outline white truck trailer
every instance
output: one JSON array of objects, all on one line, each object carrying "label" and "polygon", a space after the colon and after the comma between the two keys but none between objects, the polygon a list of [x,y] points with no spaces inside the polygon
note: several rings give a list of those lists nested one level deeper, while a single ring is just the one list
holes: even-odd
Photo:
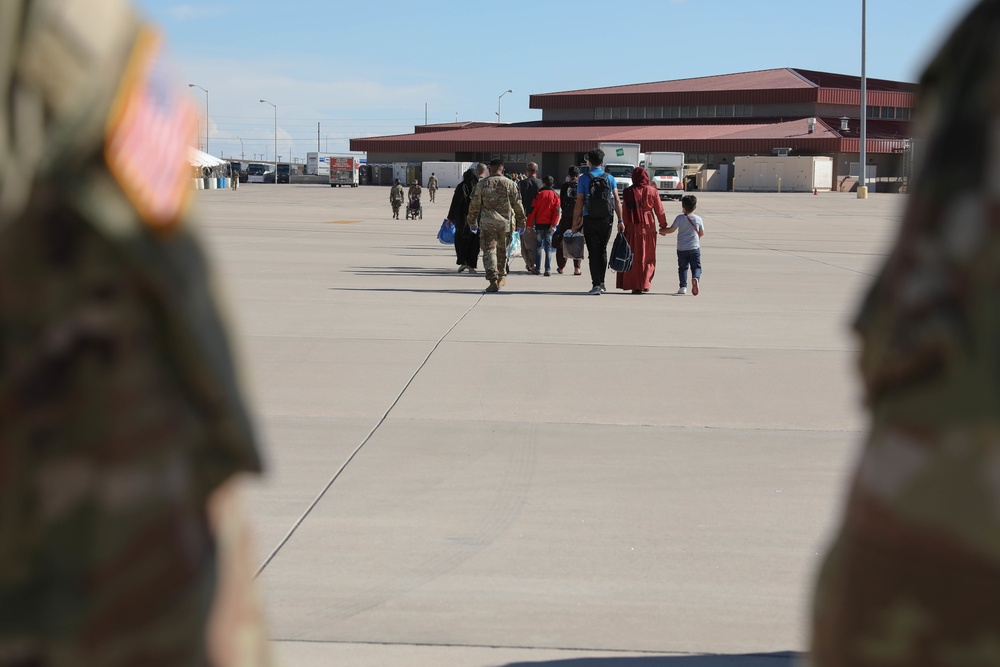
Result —
[{"label": "white truck trailer", "polygon": [[650,181],[658,190],[661,199],[680,199],[684,193],[684,178],[685,174],[684,159],[684,153],[676,152],[648,152],[646,156],[645,167],[650,176]]},{"label": "white truck trailer", "polygon": [[308,175],[329,176],[329,158],[334,155],[333,153],[319,152],[307,152],[305,172]]},{"label": "white truck trailer", "polygon": [[625,187],[632,185],[632,172],[640,161],[640,144],[634,143],[601,142],[597,146],[605,152],[604,165],[604,170],[614,177],[620,195]]},{"label": "white truck trailer", "polygon": [[426,188],[428,180],[433,173],[437,178],[439,188],[452,188],[462,183],[465,172],[474,164],[470,162],[447,162],[437,161],[435,162],[423,162],[421,174],[422,176],[422,185]]}]

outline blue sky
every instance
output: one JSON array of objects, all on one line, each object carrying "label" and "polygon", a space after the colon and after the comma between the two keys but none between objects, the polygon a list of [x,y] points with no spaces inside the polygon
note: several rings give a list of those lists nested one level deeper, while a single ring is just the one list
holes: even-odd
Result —
[{"label": "blue sky", "polygon": [[[541,112],[527,107],[530,94],[787,67],[860,75],[861,1],[807,2],[800,0],[661,0],[626,3],[581,1],[457,2],[385,0],[256,0],[186,3],[163,0],[138,0],[138,6],[164,30],[183,79],[209,90],[209,149],[214,155],[239,156],[242,138],[245,155],[273,153],[274,109],[257,101],[263,97],[278,106],[278,155],[303,160],[307,151],[317,150],[317,122],[321,123],[320,150],[347,151],[349,138],[407,133],[424,121],[426,103],[428,121],[496,120],[498,96],[509,88],[515,91],[502,97],[503,122],[538,120]],[[915,82],[927,60],[974,1],[970,0],[870,0],[867,4],[867,76]],[[202,109],[206,94],[191,88]]]}]

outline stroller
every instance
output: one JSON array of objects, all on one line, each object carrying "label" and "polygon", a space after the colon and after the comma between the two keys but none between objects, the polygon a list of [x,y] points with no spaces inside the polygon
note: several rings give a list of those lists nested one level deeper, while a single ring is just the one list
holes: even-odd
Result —
[{"label": "stroller", "polygon": [[419,217],[422,221],[422,208],[419,197],[411,197],[406,209],[406,219],[408,220],[412,219],[415,220]]}]

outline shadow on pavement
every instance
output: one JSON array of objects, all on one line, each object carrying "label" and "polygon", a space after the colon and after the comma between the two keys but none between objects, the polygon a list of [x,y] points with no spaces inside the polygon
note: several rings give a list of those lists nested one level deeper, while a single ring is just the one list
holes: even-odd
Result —
[{"label": "shadow on pavement", "polygon": [[[334,291],[377,292],[402,293],[428,293],[451,294],[475,294],[482,293],[485,289],[485,285],[481,287],[471,287],[467,289],[426,289],[404,288],[365,288],[331,287],[327,289]],[[572,296],[591,297],[587,292],[565,291],[559,291],[547,292],[527,290],[512,290],[504,288],[498,294],[489,296],[501,297],[505,295],[526,295],[549,296]]]},{"label": "shadow on pavement", "polygon": [[800,655],[794,652],[776,652],[772,653],[733,655],[678,655],[619,657],[594,657],[553,660],[549,661],[509,663],[501,667],[791,667],[799,661]]}]

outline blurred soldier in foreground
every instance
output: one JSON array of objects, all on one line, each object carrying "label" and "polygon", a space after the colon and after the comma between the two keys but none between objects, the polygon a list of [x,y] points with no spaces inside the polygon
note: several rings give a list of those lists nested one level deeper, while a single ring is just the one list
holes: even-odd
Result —
[{"label": "blurred soldier in foreground", "polygon": [[856,325],[863,339],[861,367],[872,418],[871,431],[859,464],[840,531],[821,572],[815,602],[812,659],[819,666],[958,665],[1000,665],[1000,0],[983,0],[957,30],[924,75],[919,109],[927,144],[897,243],[866,301]]},{"label": "blurred soldier in foreground", "polygon": [[0,5],[0,297],[0,666],[78,667],[266,665],[265,637],[251,581],[245,530],[234,494],[234,474],[261,466],[201,249],[190,228],[187,146],[197,117],[169,75],[156,33],[141,22],[124,0],[4,0]]},{"label": "blurred soldier in foreground", "polygon": [[511,237],[512,225],[516,224],[517,232],[523,232],[526,222],[526,217],[517,186],[512,180],[504,176],[504,165],[500,159],[493,159],[489,165],[489,177],[478,182],[473,189],[467,219],[468,228],[479,235],[484,267],[489,284],[485,292],[496,292],[505,284],[508,264],[507,247]]}]

